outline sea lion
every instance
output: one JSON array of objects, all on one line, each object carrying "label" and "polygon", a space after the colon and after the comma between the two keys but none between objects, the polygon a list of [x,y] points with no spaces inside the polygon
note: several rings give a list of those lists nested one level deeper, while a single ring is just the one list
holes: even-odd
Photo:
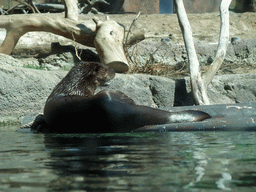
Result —
[{"label": "sea lion", "polygon": [[37,122],[35,121],[34,126],[32,125],[31,129],[44,132],[70,133],[109,132],[129,132],[137,128],[148,125],[152,125],[174,123],[200,121],[211,117],[207,113],[200,111],[193,111],[171,112],[135,104],[133,100],[123,93],[119,91],[102,91],[94,95],[94,91],[99,84],[104,83],[114,78],[114,72],[107,66],[99,63],[89,62],[81,62],[71,69],[64,79],[56,86],[48,98],[44,108],[44,117],[41,116]]}]

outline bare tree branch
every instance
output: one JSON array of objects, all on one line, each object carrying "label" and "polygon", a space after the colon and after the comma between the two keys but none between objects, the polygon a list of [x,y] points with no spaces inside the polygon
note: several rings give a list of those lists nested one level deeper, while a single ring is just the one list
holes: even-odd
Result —
[{"label": "bare tree branch", "polygon": [[78,21],[78,13],[79,15],[78,8],[78,4],[77,0],[63,0],[63,2],[65,6],[65,18],[74,19],[72,20]]},{"label": "bare tree branch", "polygon": [[40,12],[34,4],[32,0],[27,0],[28,2],[28,4],[30,4],[36,13],[40,13]]},{"label": "bare tree branch", "polygon": [[203,76],[203,80],[206,87],[210,83],[219,69],[224,60],[226,53],[227,48],[229,40],[229,6],[232,0],[222,0],[221,4],[220,5],[220,9],[221,23],[219,41],[218,46],[216,54],[214,61],[211,65],[208,70]]},{"label": "bare tree branch", "polygon": [[28,3],[25,1],[24,2],[20,0],[14,0],[18,2],[19,2],[19,3],[24,5],[31,9],[33,12],[33,13],[37,13],[36,12],[33,7],[33,6]]},{"label": "bare tree branch", "polygon": [[56,10],[61,11],[65,11],[65,6],[62,4],[56,4],[42,3],[44,4],[38,3],[34,3],[36,8],[41,9],[48,10],[46,11]]},{"label": "bare tree branch", "polygon": [[87,13],[92,12],[97,14],[99,13],[97,9],[94,7],[98,5],[96,4],[101,4],[110,5],[107,1],[103,0],[85,0],[87,4],[87,5],[83,7],[81,12],[85,14],[89,14]]},{"label": "bare tree branch", "polygon": [[[20,37],[24,35],[25,33],[33,31],[39,31],[50,32],[67,38],[73,40],[72,33],[73,33],[75,38],[78,43],[89,46],[94,47],[94,42],[96,28],[95,24],[91,21],[78,22],[73,20],[60,17],[53,17],[48,14],[28,14],[30,15],[25,15],[14,17],[12,17],[16,19],[10,20],[6,19],[6,20],[0,22],[0,28],[5,28],[7,32],[6,36],[4,41],[0,47],[0,53],[10,54],[16,45]],[[7,17],[9,16],[4,16]]]},{"label": "bare tree branch", "polygon": [[133,26],[136,21],[139,17],[141,13],[140,10],[137,15],[134,19],[130,26],[126,36],[125,44],[127,45],[128,43],[129,34],[130,34],[132,26]]},{"label": "bare tree branch", "polygon": [[193,39],[191,27],[188,20],[184,5],[182,0],[176,0],[175,3],[176,8],[179,22],[183,35],[185,46],[187,51],[190,68],[191,88],[193,93],[196,104],[203,105],[211,104],[210,103],[206,92],[206,88],[202,79],[199,65],[199,61],[198,61],[193,41]]}]

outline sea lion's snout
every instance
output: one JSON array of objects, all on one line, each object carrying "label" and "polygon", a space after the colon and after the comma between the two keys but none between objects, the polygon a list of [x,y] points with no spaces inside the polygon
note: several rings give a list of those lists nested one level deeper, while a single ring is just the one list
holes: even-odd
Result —
[{"label": "sea lion's snout", "polygon": [[111,68],[107,69],[110,71],[108,72],[105,80],[104,83],[108,82],[114,78],[115,76],[115,71]]},{"label": "sea lion's snout", "polygon": [[109,84],[109,81],[113,79],[115,76],[115,71],[110,67],[106,65],[104,65],[104,69],[101,69],[103,70],[97,73],[99,73],[98,76],[100,77],[101,74],[101,78],[98,79],[101,86],[105,86]]}]

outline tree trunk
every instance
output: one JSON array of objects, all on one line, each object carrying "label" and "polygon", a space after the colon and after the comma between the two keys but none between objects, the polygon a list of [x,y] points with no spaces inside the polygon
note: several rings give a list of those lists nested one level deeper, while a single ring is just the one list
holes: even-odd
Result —
[{"label": "tree trunk", "polygon": [[200,68],[195,49],[193,41],[192,31],[186,13],[184,5],[182,0],[176,0],[175,2],[175,6],[176,6],[179,23],[183,34],[184,41],[188,56],[188,58],[190,66],[190,71],[191,87],[193,95],[194,95],[195,103],[199,105],[206,105],[210,104],[209,100],[207,95],[205,86],[201,77]]},{"label": "tree trunk", "polygon": [[186,13],[183,2],[182,0],[175,0],[175,6],[176,6],[179,23],[182,31],[185,44],[188,56],[190,68],[191,87],[194,97],[196,104],[202,105],[206,105],[210,104],[206,91],[206,88],[212,80],[219,69],[224,60],[229,39],[229,12],[228,8],[232,0],[222,0],[220,5],[221,25],[219,40],[219,42],[214,62],[211,65],[208,70],[202,78],[201,75],[200,68],[195,49],[193,41],[192,32]]}]

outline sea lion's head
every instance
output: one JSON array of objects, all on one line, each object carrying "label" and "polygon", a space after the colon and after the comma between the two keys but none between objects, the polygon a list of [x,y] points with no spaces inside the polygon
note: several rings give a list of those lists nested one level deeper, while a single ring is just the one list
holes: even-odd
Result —
[{"label": "sea lion's head", "polygon": [[115,73],[113,69],[106,65],[100,63],[94,62],[82,62],[81,65],[82,69],[83,67],[83,73],[84,71],[82,81],[89,82],[96,85],[96,86],[101,85],[107,82],[115,77]]},{"label": "sea lion's head", "polygon": [[88,97],[93,95],[95,91],[98,86],[104,84],[115,77],[115,71],[108,66],[100,63],[94,62],[86,62],[82,61],[82,62],[77,63],[61,81],[56,86],[49,97],[48,100],[54,97],[54,96],[67,95],[87,96]]}]

